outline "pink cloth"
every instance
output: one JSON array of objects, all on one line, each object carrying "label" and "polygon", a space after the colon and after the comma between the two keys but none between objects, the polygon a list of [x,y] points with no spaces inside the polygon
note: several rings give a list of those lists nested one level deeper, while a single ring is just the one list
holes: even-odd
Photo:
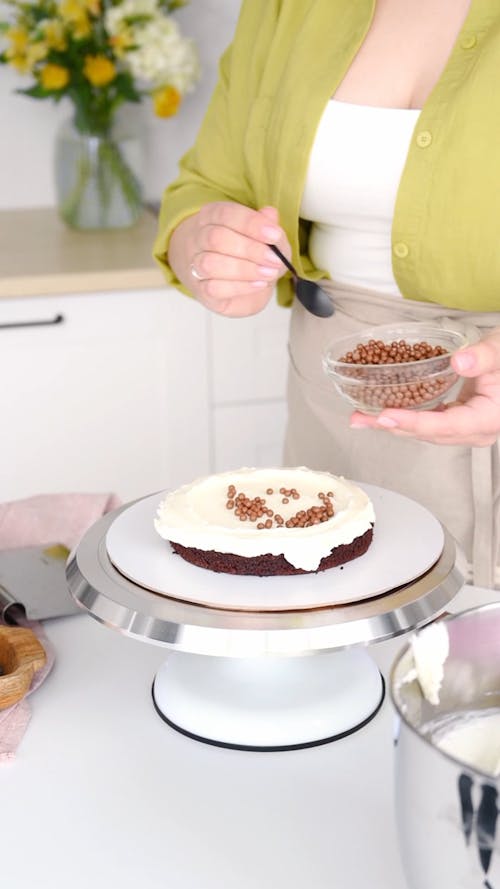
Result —
[{"label": "pink cloth", "polygon": [[0,504],[0,549],[10,549],[22,547],[57,543],[65,545],[70,550],[77,544],[87,529],[104,514],[118,507],[121,501],[113,494],[64,494],[39,495],[24,499]]},{"label": "pink cloth", "polygon": [[46,664],[34,674],[32,682],[26,696],[11,707],[0,711],[0,763],[14,759],[16,751],[24,735],[31,717],[31,708],[26,698],[37,689],[45,679],[51,670],[55,660],[55,652],[45,633],[42,623],[28,620],[19,620],[19,624],[32,630],[43,646],[46,654]]},{"label": "pink cloth", "polygon": [[[103,515],[119,506],[121,501],[113,494],[77,494],[40,495],[16,501],[0,504],[0,550],[48,544],[62,544],[69,550],[73,549],[91,525]],[[46,665],[34,675],[30,688],[26,696],[10,708],[0,711],[0,763],[12,760],[25,732],[31,716],[31,708],[26,698],[36,690],[48,675],[54,663],[55,654],[40,622],[25,620],[18,622],[34,631],[44,648],[47,656]]]}]

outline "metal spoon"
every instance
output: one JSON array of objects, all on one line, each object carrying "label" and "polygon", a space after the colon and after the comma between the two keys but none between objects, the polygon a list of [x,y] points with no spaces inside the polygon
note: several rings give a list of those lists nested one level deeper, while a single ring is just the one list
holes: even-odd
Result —
[{"label": "metal spoon", "polygon": [[290,271],[293,274],[295,295],[304,307],[315,316],[322,317],[329,317],[334,314],[335,309],[332,301],[330,297],[316,282],[300,277],[293,266],[290,262],[274,244],[268,245]]}]

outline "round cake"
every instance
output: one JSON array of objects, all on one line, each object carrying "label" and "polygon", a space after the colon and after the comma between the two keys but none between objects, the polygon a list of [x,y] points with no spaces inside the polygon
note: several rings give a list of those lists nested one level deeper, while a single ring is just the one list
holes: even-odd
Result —
[{"label": "round cake", "polygon": [[221,573],[262,576],[300,574],[321,571],[341,565],[364,554],[372,541],[375,514],[371,500],[361,488],[344,478],[302,467],[264,469],[244,468],[208,476],[168,493],[159,505],[154,523],[156,530],[183,559],[197,566]]}]

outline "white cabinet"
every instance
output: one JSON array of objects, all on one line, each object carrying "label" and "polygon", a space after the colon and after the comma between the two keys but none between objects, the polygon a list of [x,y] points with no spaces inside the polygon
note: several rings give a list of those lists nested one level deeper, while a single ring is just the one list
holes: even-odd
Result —
[{"label": "white cabinet", "polygon": [[210,470],[206,314],[189,299],[175,299],[167,289],[157,290],[0,300],[0,409],[2,418],[0,440],[0,500],[16,499],[38,493],[73,491],[113,491],[125,500],[177,484]]},{"label": "white cabinet", "polygon": [[286,415],[285,405],[289,311],[280,307],[274,300],[259,314],[245,319],[233,319],[210,315],[210,342],[212,375],[213,464],[215,472],[242,466],[272,466],[281,464]]},{"label": "white cabinet", "polygon": [[280,462],[285,419],[286,350],[288,311],[271,304],[263,313],[248,319],[228,319],[210,314],[198,304],[170,289],[169,288],[0,300],[0,502],[49,492],[115,492],[125,501],[164,488],[175,487],[205,473],[246,465],[272,465]]},{"label": "white cabinet", "polygon": [[281,465],[282,460],[283,436],[286,420],[286,409],[284,400],[271,401],[239,406],[217,406],[214,416],[215,436],[215,452],[214,470],[221,471],[247,466],[266,467]]}]

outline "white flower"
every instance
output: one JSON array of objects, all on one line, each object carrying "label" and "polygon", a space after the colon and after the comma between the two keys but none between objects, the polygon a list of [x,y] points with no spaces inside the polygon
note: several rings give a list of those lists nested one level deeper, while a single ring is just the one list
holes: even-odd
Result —
[{"label": "white flower", "polygon": [[191,89],[199,75],[199,64],[198,57],[194,44],[191,40],[182,37],[176,23],[163,15],[158,15],[151,21],[133,29],[134,48],[126,54],[125,60],[134,77],[149,82],[153,88],[167,84],[175,87],[183,95]]},{"label": "white flower", "polygon": [[106,28],[111,35],[115,35],[126,26],[126,20],[138,16],[156,16],[159,10],[156,0],[124,0],[124,2],[110,8],[106,11],[105,18],[105,24]]},{"label": "white flower", "polygon": [[[123,60],[136,80],[147,82],[153,89],[166,85],[174,86],[182,96],[191,89],[199,78],[200,70],[198,55],[193,41],[182,36],[179,27],[173,18],[164,14],[157,6],[155,0],[126,0],[118,6],[111,7],[106,14],[106,28],[112,37],[127,29],[130,34],[132,49],[126,51]],[[135,16],[146,17],[150,20],[132,21]]]}]

